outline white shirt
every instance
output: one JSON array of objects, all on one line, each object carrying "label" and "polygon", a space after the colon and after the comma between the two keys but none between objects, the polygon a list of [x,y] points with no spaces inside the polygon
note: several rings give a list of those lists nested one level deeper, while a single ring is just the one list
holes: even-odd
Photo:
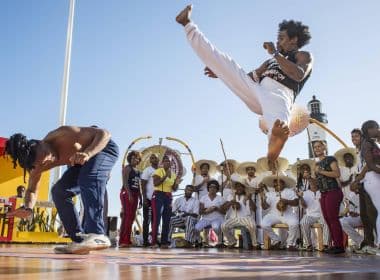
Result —
[{"label": "white shirt", "polygon": [[[221,187],[222,187],[222,182],[226,185],[224,186],[222,196],[226,198],[227,197],[233,193],[232,191],[232,187],[230,183],[226,184],[227,178],[227,176],[223,174],[219,175],[217,180]],[[240,179],[240,175],[235,172],[231,176],[231,180],[233,181],[237,181]]]},{"label": "white shirt", "polygon": [[[279,211],[278,211],[276,206],[280,198],[279,192],[271,191],[270,191],[265,194],[266,198],[266,202],[270,207],[268,212],[269,214],[280,215],[281,217],[281,214],[285,215],[286,214],[293,215],[293,207],[289,206],[288,206],[286,210],[282,213]],[[296,194],[293,190],[289,188],[285,188],[285,189],[281,191],[281,198],[284,199],[289,200],[293,200],[297,198]]]},{"label": "white shirt", "polygon": [[348,202],[350,212],[354,212],[360,214],[360,204],[359,195],[351,191],[349,191],[346,198]]},{"label": "white shirt", "polygon": [[156,169],[151,166],[149,166],[143,170],[143,172],[141,175],[141,179],[147,181],[146,188],[146,193],[147,199],[151,200],[154,191],[153,176],[154,173]]},{"label": "white shirt", "polygon": [[[209,194],[208,193],[207,188],[207,183],[206,183],[202,185],[199,191],[199,199],[205,195]],[[197,186],[203,182],[204,178],[202,175],[197,174],[194,181],[194,185]],[[210,176],[209,175],[210,180],[215,179]]]},{"label": "white shirt", "polygon": [[184,195],[183,197],[177,198],[174,202],[172,211],[175,212],[177,211],[184,212],[192,214],[199,214],[199,200],[193,197],[192,197],[187,200],[186,199]]},{"label": "white shirt", "polygon": [[303,193],[303,198],[305,202],[307,207],[306,210],[306,215],[314,217],[321,217],[321,213],[320,202],[321,195],[320,191],[314,192],[310,190],[308,190]]},{"label": "white shirt", "polygon": [[248,177],[247,177],[243,180],[245,181],[247,185],[251,190],[254,189],[258,188],[259,182],[259,178],[257,177],[255,177],[251,179]]},{"label": "white shirt", "polygon": [[234,196],[237,203],[238,201],[240,205],[240,209],[238,210],[232,209],[232,207],[229,208],[226,214],[226,219],[229,219],[238,217],[242,218],[251,216],[251,213],[248,199],[246,202],[245,200],[246,196],[244,195],[239,195],[241,196],[231,194],[227,197],[227,201],[232,201],[234,198]]},{"label": "white shirt", "polygon": [[[341,166],[339,167],[341,176],[340,176],[339,180],[342,182],[348,181],[351,175],[354,174],[354,176],[357,172],[357,168],[358,167],[354,166],[350,168],[343,166]],[[353,175],[352,180],[354,180],[355,179]]]},{"label": "white shirt", "polygon": [[[219,207],[223,205],[225,202],[224,198],[219,195],[217,195],[212,201],[209,196],[210,195],[206,195],[201,198],[199,202],[203,204],[205,208],[209,208],[213,206]],[[212,220],[219,218],[224,218],[224,215],[217,211],[213,211],[212,213],[202,215],[202,217],[203,219]]]}]

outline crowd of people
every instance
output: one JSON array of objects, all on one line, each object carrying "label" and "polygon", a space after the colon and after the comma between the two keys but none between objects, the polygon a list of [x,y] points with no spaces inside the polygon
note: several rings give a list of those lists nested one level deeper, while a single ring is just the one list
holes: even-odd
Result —
[{"label": "crowd of people", "polygon": [[[173,201],[173,193],[178,190],[181,181],[171,169],[171,160],[165,155],[159,163],[159,155],[153,153],[150,157],[150,165],[143,170],[137,170],[141,157],[137,151],[130,152],[127,157],[128,165],[123,168],[123,185],[120,196],[122,204],[122,224],[120,230],[119,247],[132,247],[132,227],[139,201],[143,208],[143,246],[155,248],[168,248],[172,242],[173,232],[184,231],[182,247],[214,246],[218,248],[235,248],[238,244],[235,229],[239,229],[249,245],[250,249],[263,249],[264,236],[269,237],[271,244],[269,248],[275,250],[281,249],[314,251],[317,245],[316,235],[312,229],[314,224],[319,224],[323,230],[323,248],[318,248],[326,253],[337,254],[345,252],[347,244],[345,235],[349,236],[351,251],[358,253],[379,254],[380,238],[376,237],[380,229],[380,217],[376,214],[380,206],[379,192],[380,180],[380,132],[378,122],[368,121],[363,124],[361,129],[352,129],[351,136],[354,148],[344,148],[337,151],[332,155],[327,155],[327,144],[323,141],[312,142],[314,159],[299,160],[290,166],[285,158],[278,158],[275,170],[271,167],[266,157],[253,162],[240,163],[229,158],[219,164],[211,160],[200,160],[195,164],[193,181],[184,187],[184,195]],[[272,227],[277,224],[287,225],[277,230]]]}]

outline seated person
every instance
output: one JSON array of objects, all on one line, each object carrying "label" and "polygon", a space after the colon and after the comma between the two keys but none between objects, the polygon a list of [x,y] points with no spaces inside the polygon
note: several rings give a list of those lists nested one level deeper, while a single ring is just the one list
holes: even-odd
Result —
[{"label": "seated person", "polygon": [[217,194],[220,186],[217,180],[210,180],[207,184],[208,195],[203,196],[200,200],[200,210],[201,218],[195,226],[195,229],[199,232],[204,229],[211,226],[212,229],[214,230],[218,237],[218,239],[216,247],[223,247],[223,241],[222,236],[221,225],[224,221],[225,210],[222,206],[224,205],[225,201],[222,196]]},{"label": "seated person", "polygon": [[256,211],[256,207],[250,196],[246,194],[246,186],[242,178],[239,180],[233,181],[233,188],[235,192],[231,194],[227,197],[227,201],[223,207],[227,210],[226,221],[222,225],[222,230],[225,237],[227,238],[229,246],[231,248],[235,246],[237,242],[234,236],[234,228],[238,227],[242,227],[248,230],[250,234],[251,240],[254,248],[258,247],[257,246],[256,237],[256,226],[251,214],[251,213]]},{"label": "seated person", "polygon": [[185,228],[185,237],[186,243],[184,247],[191,247],[195,242],[199,240],[198,236],[200,235],[195,230],[195,226],[198,221],[199,211],[199,200],[193,197],[192,196],[194,189],[193,185],[186,185],[184,196],[179,198],[175,200],[172,210],[173,216],[171,217],[170,224],[169,238],[171,239],[172,234],[175,227],[180,227]]},{"label": "seated person", "polygon": [[297,183],[293,179],[287,176],[276,176],[272,175],[264,178],[260,185],[263,189],[265,185],[275,189],[264,194],[263,190],[260,194],[262,203],[262,207],[264,210],[269,209],[268,213],[264,217],[262,221],[262,228],[273,242],[272,249],[278,249],[282,247],[281,238],[273,231],[272,227],[274,224],[281,223],[287,224],[289,228],[286,243],[288,250],[296,250],[296,240],[298,236],[298,216],[293,212],[293,207],[298,206],[298,199],[295,192],[292,188]]}]

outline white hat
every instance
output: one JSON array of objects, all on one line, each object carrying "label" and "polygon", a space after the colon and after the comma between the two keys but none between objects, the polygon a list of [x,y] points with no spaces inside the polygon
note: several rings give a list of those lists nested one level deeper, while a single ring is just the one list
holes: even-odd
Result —
[{"label": "white hat", "polygon": [[272,187],[273,189],[273,182],[278,178],[279,180],[283,180],[285,183],[285,187],[290,188],[295,187],[296,185],[296,180],[288,176],[282,175],[277,176],[275,175],[271,175],[266,177],[260,182],[262,183],[269,187]]},{"label": "white hat", "polygon": [[314,175],[315,163],[315,161],[311,159],[302,159],[304,160],[299,160],[294,163],[291,168],[291,173],[292,171],[293,176],[297,177],[297,168],[301,167],[303,165],[308,165],[310,168],[312,177]]},{"label": "white hat", "polygon": [[198,160],[195,164],[196,171],[196,174],[200,174],[201,170],[201,165],[206,164],[210,165],[209,166],[209,175],[211,176],[215,174],[216,172],[217,163],[215,161],[203,159],[202,160]]},{"label": "white hat", "polygon": [[[267,157],[263,157],[257,160],[257,165],[258,165],[261,172],[270,171],[268,164],[268,159]],[[289,165],[288,159],[280,157],[277,159],[278,165],[278,173],[286,171]]]},{"label": "white hat", "polygon": [[255,168],[256,172],[256,174],[259,173],[258,166],[256,162],[247,162],[249,161],[241,163],[237,166],[236,172],[240,175],[243,176],[247,175],[247,171],[245,170],[249,167],[251,167]]},{"label": "white hat", "polygon": [[228,159],[223,161],[216,167],[219,172],[221,172],[221,166],[225,164],[226,161],[232,164],[232,165],[235,171],[238,164],[238,162],[236,160],[232,159]]},{"label": "white hat", "polygon": [[355,166],[357,164],[358,160],[357,153],[355,148],[351,148],[347,147],[348,148],[343,148],[337,151],[334,155],[338,162],[338,165],[341,166],[345,166],[344,157],[345,154],[352,154],[354,159],[353,165]]},{"label": "white hat", "polygon": [[235,176],[231,177],[233,188],[235,185],[235,183],[239,183],[245,187],[246,189],[247,185],[247,184],[245,180],[240,176]]}]

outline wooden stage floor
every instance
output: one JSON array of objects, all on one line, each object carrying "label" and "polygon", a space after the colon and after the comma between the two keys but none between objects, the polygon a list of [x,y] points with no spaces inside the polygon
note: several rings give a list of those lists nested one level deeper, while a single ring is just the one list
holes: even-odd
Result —
[{"label": "wooden stage floor", "polygon": [[168,280],[205,279],[236,279],[240,280],[247,279],[277,280],[288,279],[296,280],[303,279],[327,279],[332,280],[349,279],[360,280],[380,279],[380,257],[355,255],[348,254],[337,256],[333,256],[317,253],[274,251],[251,251],[204,249],[169,249],[165,250],[136,248],[126,249],[114,249],[92,252],[88,255],[54,255],[52,245],[28,245],[0,244],[0,280],[6,280],[25,279],[29,280],[36,279],[48,280],[53,279],[133,279],[147,279],[151,280],[162,279]]}]

